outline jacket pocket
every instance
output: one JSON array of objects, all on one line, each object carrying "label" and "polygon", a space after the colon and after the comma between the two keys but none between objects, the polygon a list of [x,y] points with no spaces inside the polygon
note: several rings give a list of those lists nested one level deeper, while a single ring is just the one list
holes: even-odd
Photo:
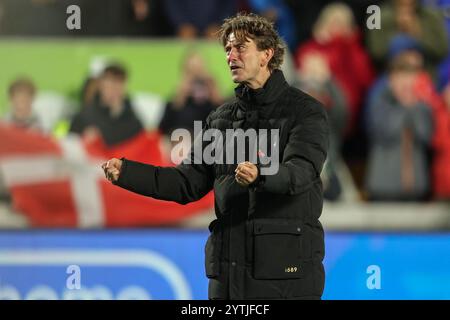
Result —
[{"label": "jacket pocket", "polygon": [[222,234],[218,226],[218,222],[219,221],[215,220],[210,223],[209,228],[210,232],[211,232],[207,240],[205,247],[205,266],[206,276],[209,278],[215,278],[219,276],[220,272],[220,255],[222,244],[222,237],[221,239]]},{"label": "jacket pocket", "polygon": [[302,233],[302,223],[298,220],[263,219],[265,220],[255,220],[254,225],[254,248],[253,275],[255,279],[297,279],[303,277],[303,269],[301,263]]}]

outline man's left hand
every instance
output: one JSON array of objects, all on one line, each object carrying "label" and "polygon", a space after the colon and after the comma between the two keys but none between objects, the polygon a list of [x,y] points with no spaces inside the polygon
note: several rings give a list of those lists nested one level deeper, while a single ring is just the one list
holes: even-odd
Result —
[{"label": "man's left hand", "polygon": [[238,165],[235,171],[235,181],[242,186],[247,186],[254,182],[257,179],[258,175],[258,169],[256,165],[252,163],[248,162],[243,162],[239,164]]}]

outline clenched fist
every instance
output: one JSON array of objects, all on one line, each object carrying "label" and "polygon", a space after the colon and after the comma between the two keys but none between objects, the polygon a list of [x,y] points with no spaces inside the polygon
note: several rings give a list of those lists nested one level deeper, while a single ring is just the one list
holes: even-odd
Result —
[{"label": "clenched fist", "polygon": [[108,180],[112,182],[116,182],[119,178],[121,172],[122,164],[122,160],[116,159],[117,158],[113,158],[102,164],[102,168],[104,171],[105,175]]},{"label": "clenched fist", "polygon": [[238,165],[235,171],[235,181],[242,186],[247,186],[254,182],[257,179],[258,175],[258,169],[256,165],[252,163],[248,162],[243,162],[239,164]]}]

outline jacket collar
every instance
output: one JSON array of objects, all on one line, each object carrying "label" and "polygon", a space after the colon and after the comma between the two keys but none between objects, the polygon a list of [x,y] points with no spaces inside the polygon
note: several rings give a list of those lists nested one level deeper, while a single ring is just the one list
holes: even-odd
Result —
[{"label": "jacket collar", "polygon": [[252,107],[269,105],[278,99],[278,98],[288,86],[288,85],[281,70],[276,69],[272,73],[262,88],[252,89],[245,85],[241,84],[235,89],[235,93],[238,100]]}]

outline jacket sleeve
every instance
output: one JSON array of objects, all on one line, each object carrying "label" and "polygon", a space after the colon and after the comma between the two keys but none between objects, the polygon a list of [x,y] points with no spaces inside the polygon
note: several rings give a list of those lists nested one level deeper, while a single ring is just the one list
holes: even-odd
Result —
[{"label": "jacket sleeve", "polygon": [[[207,194],[213,188],[214,176],[213,171],[211,166],[199,161],[197,156],[194,152],[196,146],[192,146],[189,157],[189,165],[185,160],[179,165],[175,167],[160,167],[124,159],[120,176],[118,180],[115,184],[130,191],[146,196],[161,200],[173,201],[182,204],[184,204],[198,200]],[[204,143],[200,134],[194,141],[194,145],[198,143],[202,144],[202,148],[197,148],[203,151]]]},{"label": "jacket sleeve", "polygon": [[424,13],[423,19],[421,23],[422,29],[422,33],[418,40],[426,53],[428,58],[432,60],[432,62],[438,63],[445,58],[448,52],[448,41],[444,18],[440,11],[427,9]]},{"label": "jacket sleeve", "polygon": [[288,139],[277,174],[261,176],[262,180],[254,189],[258,191],[292,195],[301,193],[310,187],[316,181],[320,178],[321,171],[327,156],[327,152],[329,143],[329,128],[327,115],[324,107],[316,102],[314,102],[309,111],[305,114],[298,115],[295,120],[291,130],[290,130]]},{"label": "jacket sleeve", "polygon": [[371,139],[378,142],[387,144],[396,143],[401,139],[401,132],[406,128],[411,128],[418,141],[428,144],[430,142],[433,132],[433,121],[430,107],[423,103],[418,103],[414,106],[409,108],[403,106],[399,103],[391,98],[389,98],[385,95],[379,102],[371,106],[369,124],[369,131]]},{"label": "jacket sleeve", "polygon": [[368,127],[369,135],[372,141],[380,143],[397,143],[401,138],[401,133],[404,128],[406,117],[407,119],[407,109],[390,97],[385,93],[377,102],[370,106],[368,117]]},{"label": "jacket sleeve", "polygon": [[409,110],[407,122],[412,129],[415,136],[417,140],[427,145],[432,142],[431,141],[434,130],[432,114],[431,108],[427,105],[423,103],[419,103]]}]

